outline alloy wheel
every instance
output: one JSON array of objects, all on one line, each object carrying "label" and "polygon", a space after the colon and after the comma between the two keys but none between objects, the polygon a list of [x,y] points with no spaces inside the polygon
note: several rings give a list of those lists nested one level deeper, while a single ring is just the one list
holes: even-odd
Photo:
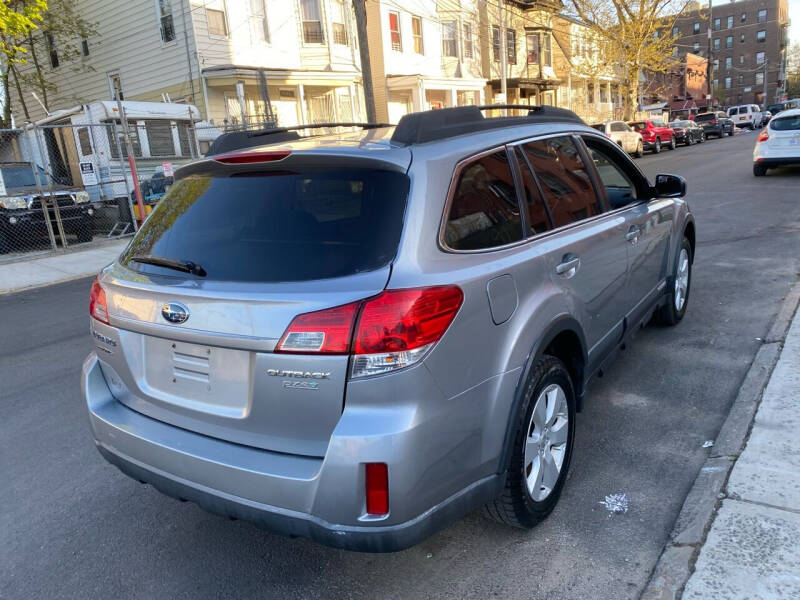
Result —
[{"label": "alloy wheel", "polygon": [[569,431],[569,416],[567,400],[563,389],[558,384],[551,384],[542,391],[536,401],[529,424],[525,443],[524,472],[528,492],[534,501],[541,502],[549,496],[558,481],[566,454]]},{"label": "alloy wheel", "polygon": [[686,300],[689,282],[689,257],[686,249],[682,248],[679,256],[675,278],[674,303],[676,311],[680,312],[683,308]]}]

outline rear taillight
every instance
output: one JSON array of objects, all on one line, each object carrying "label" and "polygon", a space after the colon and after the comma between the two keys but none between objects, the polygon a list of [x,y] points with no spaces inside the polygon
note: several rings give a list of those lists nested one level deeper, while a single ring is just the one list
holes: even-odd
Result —
[{"label": "rear taillight", "polygon": [[718,122],[718,120],[717,119],[714,119],[710,120],[710,123],[713,124],[717,124]]},{"label": "rear taillight", "polygon": [[383,515],[388,514],[389,510],[388,485],[388,468],[386,463],[367,463],[365,466],[366,500],[366,512],[370,515]]},{"label": "rear taillight", "polygon": [[765,129],[760,132],[760,133],[757,139],[758,143],[759,142],[767,141],[769,138],[768,131]]},{"label": "rear taillight", "polygon": [[350,350],[351,335],[354,321],[360,303],[357,302],[332,308],[299,315],[293,319],[277,346],[275,352],[282,353],[319,354],[348,354]]},{"label": "rear taillight", "polygon": [[457,313],[463,300],[463,292],[456,286],[438,286],[434,287],[396,290],[387,290],[376,296],[363,301],[296,316],[276,346],[276,353],[315,354],[354,354],[351,377],[360,377],[388,372],[412,365],[421,359],[430,347],[440,339]]},{"label": "rear taillight", "polygon": [[93,282],[90,294],[89,312],[92,317],[106,324],[109,324],[108,315],[108,310],[105,291],[100,285],[98,280],[96,277]]}]

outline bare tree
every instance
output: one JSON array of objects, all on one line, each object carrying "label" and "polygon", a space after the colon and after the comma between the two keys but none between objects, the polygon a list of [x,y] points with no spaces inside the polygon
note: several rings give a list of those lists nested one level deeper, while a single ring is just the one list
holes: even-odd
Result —
[{"label": "bare tree", "polygon": [[656,73],[665,73],[677,64],[679,58],[672,54],[677,38],[672,32],[676,20],[689,6],[695,4],[690,0],[567,0],[566,7],[572,11],[605,42],[599,46],[605,55],[600,57],[600,61],[621,67],[625,104],[624,120],[632,119],[638,102],[640,77],[643,72]]}]

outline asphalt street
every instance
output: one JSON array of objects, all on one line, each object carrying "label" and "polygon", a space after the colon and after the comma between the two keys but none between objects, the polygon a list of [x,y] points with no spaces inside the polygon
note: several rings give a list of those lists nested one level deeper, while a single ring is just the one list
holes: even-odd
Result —
[{"label": "asphalt street", "polygon": [[[684,499],[706,455],[703,442],[714,439],[768,327],[800,269],[800,169],[786,169],[755,179],[750,169],[755,133],[744,134],[646,157],[636,161],[649,176],[664,172],[681,174],[688,180],[689,202],[696,216],[698,245],[688,313],[678,328],[645,328],[605,375],[589,391],[585,411],[579,415],[573,467],[559,506],[545,523],[531,531],[513,530],[490,521],[477,511],[409,551],[386,555],[369,555],[333,550],[308,541],[282,538],[245,523],[209,515],[191,503],[180,503],[126,477],[99,457],[91,440],[79,387],[79,366],[90,350],[87,312],[89,279],[0,297],[0,598],[371,598],[636,598],[646,583]],[[630,504],[627,513],[611,514],[601,502],[611,494],[625,494]]]}]

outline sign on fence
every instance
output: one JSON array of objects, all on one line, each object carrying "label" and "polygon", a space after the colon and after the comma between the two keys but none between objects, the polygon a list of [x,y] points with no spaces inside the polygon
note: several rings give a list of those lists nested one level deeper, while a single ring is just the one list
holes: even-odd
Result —
[{"label": "sign on fence", "polygon": [[84,185],[97,185],[98,183],[97,174],[94,168],[94,164],[91,162],[80,162],[80,171],[82,179]]},{"label": "sign on fence", "polygon": [[163,162],[162,165],[163,171],[163,175],[166,177],[173,177],[174,173],[173,163],[169,162]]}]

